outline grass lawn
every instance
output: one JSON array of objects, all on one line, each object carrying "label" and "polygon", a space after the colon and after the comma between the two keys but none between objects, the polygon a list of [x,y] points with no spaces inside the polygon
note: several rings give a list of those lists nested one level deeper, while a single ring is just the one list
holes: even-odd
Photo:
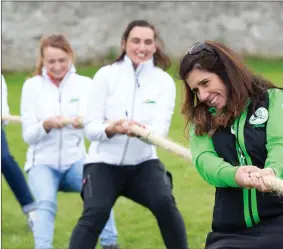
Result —
[{"label": "grass lawn", "polygon": [[[202,180],[190,163],[179,157],[170,154],[160,149],[159,154],[161,159],[173,174],[174,179],[174,193],[177,204],[184,218],[189,239],[190,249],[202,249],[204,245],[207,232],[210,230],[211,216],[213,207],[214,193],[214,188]],[[148,210],[124,198],[120,198],[115,205],[115,211],[116,221],[119,233],[119,243],[122,249],[157,249],[166,248],[163,244],[159,230],[154,217]],[[20,207],[2,176],[2,248],[9,249],[29,249],[33,248],[33,237],[27,226],[26,220],[21,211]],[[68,242],[72,231],[82,210],[82,202],[78,193],[58,193],[58,210],[55,227],[54,248],[59,249],[68,248]],[[256,58],[246,58],[249,68],[271,80],[278,85],[283,86],[283,59],[279,60],[267,60]],[[12,115],[19,114],[19,108],[21,87],[25,79],[30,73],[4,73],[8,85],[9,103]],[[24,165],[27,146],[22,139],[20,126],[15,124],[10,124],[5,128],[11,152],[22,167]],[[180,113],[181,99],[180,101],[181,89],[181,83],[176,79],[177,95],[176,107],[171,126],[169,137],[185,146],[187,142],[183,135],[184,123]],[[96,69],[91,67],[82,67],[78,69],[78,73],[92,77]],[[176,74],[174,68],[170,72],[174,77]]]}]

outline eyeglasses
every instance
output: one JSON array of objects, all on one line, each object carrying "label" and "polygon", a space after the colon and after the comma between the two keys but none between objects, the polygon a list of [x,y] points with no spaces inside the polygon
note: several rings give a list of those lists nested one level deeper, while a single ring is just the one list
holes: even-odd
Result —
[{"label": "eyeglasses", "polygon": [[204,50],[206,50],[207,51],[215,54],[216,52],[208,45],[202,42],[198,42],[196,43],[188,50],[187,54],[193,55],[199,53]]}]

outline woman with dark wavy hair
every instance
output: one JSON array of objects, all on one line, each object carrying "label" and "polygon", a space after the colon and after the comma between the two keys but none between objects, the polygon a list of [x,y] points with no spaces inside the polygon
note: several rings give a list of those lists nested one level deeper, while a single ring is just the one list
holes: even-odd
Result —
[{"label": "woman with dark wavy hair", "polygon": [[266,249],[281,249],[283,244],[283,199],[271,192],[269,188],[262,179],[263,176],[270,175],[283,178],[283,91],[267,80],[253,74],[245,65],[239,56],[229,48],[218,42],[207,41],[194,44],[188,51],[181,61],[179,74],[184,83],[185,95],[182,112],[190,128],[190,139],[193,161],[201,177],[210,184],[216,187],[215,204],[213,213],[212,230],[208,235],[206,241],[206,249],[249,249],[253,248]]}]

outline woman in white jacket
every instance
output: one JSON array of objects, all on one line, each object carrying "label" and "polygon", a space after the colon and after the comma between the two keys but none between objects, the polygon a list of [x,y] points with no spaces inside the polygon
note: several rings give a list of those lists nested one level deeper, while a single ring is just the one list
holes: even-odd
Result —
[{"label": "woman in white jacket", "polygon": [[155,146],[145,142],[134,136],[131,130],[131,125],[136,124],[145,128],[158,135],[167,136],[175,104],[175,85],[173,79],[157,65],[166,68],[170,63],[169,59],[157,44],[157,34],[154,27],[145,20],[136,20],[129,24],[122,37],[122,54],[113,64],[103,67],[96,73],[88,101],[86,115],[84,120],[86,136],[92,141],[84,170],[84,184],[83,188],[84,204],[84,211],[78,223],[73,232],[70,242],[69,249],[93,249],[96,245],[99,234],[107,220],[111,209],[118,197],[122,195],[150,209],[156,218],[165,244],[168,249],[188,249],[187,238],[183,219],[176,206],[172,192],[172,184],[169,173],[157,156]]},{"label": "woman in white jacket", "polygon": [[[42,39],[40,46],[40,55],[37,68],[34,76],[25,82],[22,90],[21,107],[21,115],[24,141],[29,144],[25,169],[28,175],[28,182],[37,202],[38,207],[33,229],[36,249],[42,248],[47,249],[52,248],[53,235],[54,231],[54,224],[57,207],[56,197],[58,191],[73,192],[81,192],[82,188],[82,178],[83,166],[86,154],[84,140],[84,134],[83,129],[78,122],[79,117],[85,115],[85,103],[89,89],[92,83],[89,78],[76,74],[76,70],[72,63],[74,58],[73,51],[69,43],[63,35],[52,35]],[[101,235],[101,243],[104,248],[108,248],[117,243],[117,233],[113,215],[111,211],[111,215]],[[73,119],[73,123],[69,125],[64,124],[63,119],[67,117]]]}]

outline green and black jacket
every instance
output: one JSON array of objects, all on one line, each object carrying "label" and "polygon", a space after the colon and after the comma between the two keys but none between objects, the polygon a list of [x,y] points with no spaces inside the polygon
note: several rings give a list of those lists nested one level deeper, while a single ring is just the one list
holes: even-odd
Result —
[{"label": "green and black jacket", "polygon": [[272,168],[276,173],[277,177],[283,178],[283,91],[277,89],[273,89],[263,94],[263,98],[258,104],[255,109],[255,113],[252,113],[252,105],[249,105],[246,109],[236,121],[233,126],[228,128],[220,127],[212,137],[207,136],[197,136],[192,133],[191,140],[191,148],[193,157],[193,161],[201,177],[216,188],[212,227],[213,231],[222,232],[233,232],[247,227],[251,227],[266,219],[283,214],[283,198],[280,198],[273,193],[263,193],[253,189],[240,188],[235,181],[235,175],[236,171],[240,165],[253,165],[263,168]]}]

